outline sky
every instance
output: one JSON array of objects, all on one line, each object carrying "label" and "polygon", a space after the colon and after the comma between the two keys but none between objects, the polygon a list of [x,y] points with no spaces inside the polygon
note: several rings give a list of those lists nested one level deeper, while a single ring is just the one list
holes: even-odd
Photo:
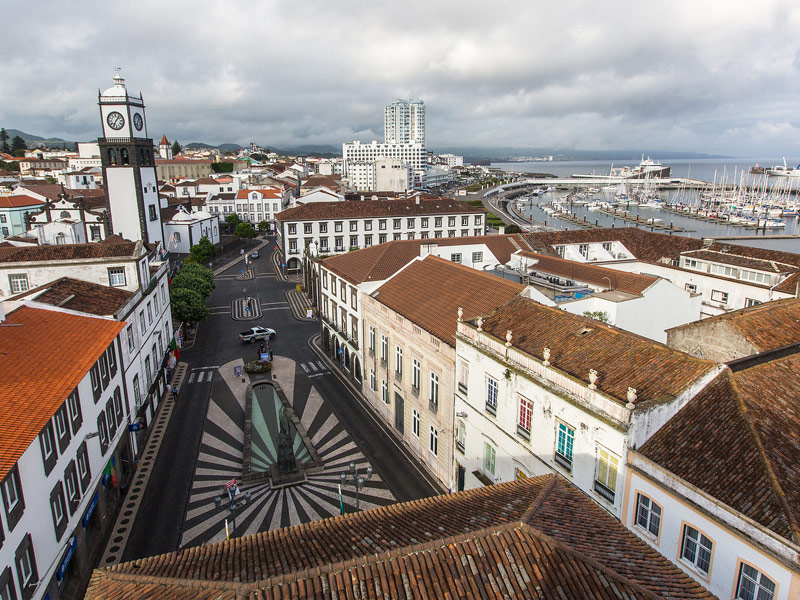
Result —
[{"label": "sky", "polygon": [[144,95],[149,137],[190,142],[256,144],[275,148],[383,139],[383,107],[394,98],[422,99],[426,104],[427,148],[494,147],[605,150],[649,149],[743,156],[800,156],[800,5],[794,0],[673,0],[669,2],[503,1],[308,1],[295,3],[254,0],[139,0],[132,2],[42,0],[36,3],[4,2],[3,48],[0,63],[0,126],[42,136],[87,141],[101,135],[96,93],[111,86],[115,67],[120,67],[130,91]]}]

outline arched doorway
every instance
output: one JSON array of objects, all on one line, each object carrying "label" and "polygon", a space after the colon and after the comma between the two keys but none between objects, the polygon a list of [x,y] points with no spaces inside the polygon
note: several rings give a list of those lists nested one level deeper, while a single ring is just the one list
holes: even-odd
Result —
[{"label": "arched doorway", "polygon": [[339,365],[341,360],[340,357],[341,346],[340,342],[338,338],[335,338],[334,343],[334,349],[333,358]]},{"label": "arched doorway", "polygon": [[323,327],[323,349],[326,354],[330,354],[331,347],[330,332],[327,327]]},{"label": "arched doorway", "polygon": [[295,257],[290,257],[286,263],[286,267],[287,271],[297,271],[300,267],[300,263],[299,258]]},{"label": "arched doorway", "polygon": [[345,347],[344,356],[344,360],[343,365],[345,370],[350,371],[351,367],[350,360],[350,351],[349,349]]},{"label": "arched doorway", "polygon": [[357,356],[354,353],[352,360],[353,365],[352,370],[352,374],[355,381],[361,383],[362,379],[361,375],[360,362]]}]

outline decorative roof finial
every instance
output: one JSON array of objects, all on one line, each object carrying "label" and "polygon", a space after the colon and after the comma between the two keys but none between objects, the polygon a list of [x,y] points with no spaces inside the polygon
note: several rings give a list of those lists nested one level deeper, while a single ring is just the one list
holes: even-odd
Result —
[{"label": "decorative roof finial", "polygon": [[598,379],[598,374],[596,370],[592,369],[590,369],[589,374],[589,380],[590,382],[588,387],[593,390],[597,388],[596,383]]},{"label": "decorative roof finial", "polygon": [[635,403],[638,397],[636,389],[632,388],[633,387],[628,387],[627,392],[627,399],[628,403],[626,407],[632,410],[635,406]]},{"label": "decorative roof finial", "polygon": [[543,351],[543,363],[546,367],[547,366],[551,365],[549,359],[551,354],[551,350],[549,347],[545,347]]},{"label": "decorative roof finial", "polygon": [[506,338],[506,347],[511,347],[512,343],[512,332],[511,330],[507,330],[505,338]]},{"label": "decorative roof finial", "polygon": [[463,319],[463,308],[459,306],[458,309],[458,322],[461,322]]},{"label": "decorative roof finial", "polygon": [[482,331],[483,320],[482,317],[479,317],[476,322],[478,331]]}]

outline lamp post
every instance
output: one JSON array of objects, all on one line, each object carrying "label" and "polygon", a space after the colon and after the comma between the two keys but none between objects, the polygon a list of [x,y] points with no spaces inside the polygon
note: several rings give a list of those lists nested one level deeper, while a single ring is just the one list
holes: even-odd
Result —
[{"label": "lamp post", "polygon": [[356,467],[354,462],[349,462],[349,473],[340,473],[340,480],[342,485],[351,485],[355,488],[356,494],[356,511],[360,510],[360,498],[359,493],[363,488],[367,481],[371,479],[373,471],[370,465],[366,469],[366,477],[359,475],[359,471]]},{"label": "lamp post", "polygon": [[228,503],[226,507],[222,507],[222,498],[218,496],[214,498],[215,505],[218,510],[223,510],[226,508],[232,514],[233,528],[230,534],[228,536],[226,530],[226,538],[229,539],[235,535],[236,527],[236,515],[238,510],[244,507],[251,497],[250,492],[244,492],[242,500],[237,500],[236,498],[240,493],[238,486],[234,482],[233,485],[226,486],[226,490],[228,497]]}]

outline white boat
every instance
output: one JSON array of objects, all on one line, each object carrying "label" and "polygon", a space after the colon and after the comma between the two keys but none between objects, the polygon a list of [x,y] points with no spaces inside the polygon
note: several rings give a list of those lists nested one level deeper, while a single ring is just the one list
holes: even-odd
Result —
[{"label": "white boat", "polygon": [[641,208],[654,209],[658,209],[662,208],[663,203],[653,200],[648,200],[648,201],[640,203],[639,206]]},{"label": "white boat", "polygon": [[784,156],[783,161],[783,165],[777,165],[767,169],[767,173],[769,176],[790,177],[800,177],[800,164],[795,168],[791,168],[787,166],[786,160]]}]

